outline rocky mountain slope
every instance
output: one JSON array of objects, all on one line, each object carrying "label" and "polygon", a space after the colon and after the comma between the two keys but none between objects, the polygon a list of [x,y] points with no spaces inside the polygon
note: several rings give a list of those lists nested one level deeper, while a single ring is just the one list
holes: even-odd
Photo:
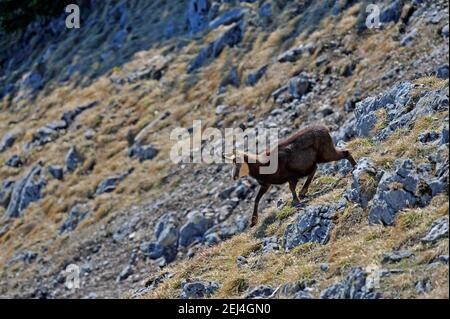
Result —
[{"label": "rocky mountain slope", "polygon": [[[0,37],[0,296],[44,298],[199,298],[203,297],[294,298],[448,298],[448,67],[448,3],[444,1],[379,1],[381,28],[368,29],[365,24],[368,1],[301,1],[273,0],[235,1],[187,0],[183,1],[94,1],[81,7],[81,29],[65,29],[64,14],[48,23],[34,22],[25,29]],[[193,120],[202,120],[203,127],[279,127],[282,137],[310,124],[322,123],[328,126],[336,143],[347,146],[359,164],[353,172],[344,161],[320,166],[307,196],[296,206],[291,206],[288,186],[273,187],[261,203],[261,220],[255,229],[247,228],[257,184],[248,177],[233,183],[230,164],[173,163],[169,156],[172,130],[178,127],[192,128]],[[66,268],[72,264],[79,268],[80,288],[68,289]]]}]

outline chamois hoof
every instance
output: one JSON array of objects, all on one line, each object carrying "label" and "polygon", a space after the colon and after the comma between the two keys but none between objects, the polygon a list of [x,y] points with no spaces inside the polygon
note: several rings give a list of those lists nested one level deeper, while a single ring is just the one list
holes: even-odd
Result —
[{"label": "chamois hoof", "polygon": [[305,203],[299,201],[297,202],[292,202],[291,206],[295,208],[300,208],[305,206]]},{"label": "chamois hoof", "polygon": [[255,227],[258,221],[258,217],[254,217],[254,215],[251,220],[250,227],[251,229],[252,227],[253,229],[254,225]]},{"label": "chamois hoof", "polygon": [[300,192],[298,195],[299,199],[304,199],[306,196],[306,192]]}]

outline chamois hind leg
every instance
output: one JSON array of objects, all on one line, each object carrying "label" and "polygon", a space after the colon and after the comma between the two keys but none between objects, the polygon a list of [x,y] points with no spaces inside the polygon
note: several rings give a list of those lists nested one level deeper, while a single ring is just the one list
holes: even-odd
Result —
[{"label": "chamois hind leg", "polygon": [[262,197],[267,191],[270,187],[270,185],[268,184],[262,184],[259,189],[259,190],[255,199],[254,206],[253,214],[252,215],[250,227],[252,227],[256,225],[258,220],[258,210],[259,202]]},{"label": "chamois hind leg", "polygon": [[299,198],[297,196],[296,192],[296,188],[298,181],[298,179],[294,179],[289,181],[289,187],[291,191],[292,195],[292,203],[294,204],[299,203]]},{"label": "chamois hind leg", "polygon": [[304,185],[299,193],[300,198],[301,197],[304,197],[306,194],[308,190],[309,186],[311,183],[314,177],[315,173],[317,169],[317,166],[315,166],[313,170],[308,176],[307,180],[306,180]]}]

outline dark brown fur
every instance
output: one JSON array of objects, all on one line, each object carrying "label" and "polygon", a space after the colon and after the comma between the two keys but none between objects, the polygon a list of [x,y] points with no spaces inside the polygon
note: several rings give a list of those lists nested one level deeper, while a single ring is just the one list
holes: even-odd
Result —
[{"label": "dark brown fur", "polygon": [[[283,184],[288,182],[293,198],[293,202],[299,202],[299,197],[305,196],[316,171],[318,163],[324,163],[346,159],[355,167],[356,163],[349,151],[336,149],[328,130],[324,125],[317,125],[302,129],[278,144],[278,170],[273,174],[260,174],[259,168],[267,163],[267,159],[271,151],[258,155],[244,153],[244,160],[247,164],[249,169],[249,175],[257,180],[260,185],[260,188],[256,197],[254,207],[251,224],[252,227],[257,223],[258,215],[258,205],[261,198],[267,191],[272,184]],[[297,197],[296,188],[299,179],[303,177],[308,177]],[[256,163],[252,163],[251,158],[256,159]]]}]

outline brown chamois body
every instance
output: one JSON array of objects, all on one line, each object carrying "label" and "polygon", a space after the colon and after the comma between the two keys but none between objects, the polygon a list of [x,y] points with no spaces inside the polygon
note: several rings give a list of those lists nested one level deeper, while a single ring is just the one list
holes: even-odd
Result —
[{"label": "brown chamois body", "polygon": [[[260,187],[255,200],[253,213],[251,222],[251,226],[256,225],[258,218],[258,205],[261,198],[273,184],[283,184],[287,182],[292,193],[294,203],[299,202],[299,197],[305,196],[316,171],[318,163],[324,163],[346,159],[355,167],[356,163],[349,151],[336,149],[329,132],[325,126],[319,125],[303,128],[278,144],[278,166],[276,172],[272,174],[260,174],[260,167],[268,165],[269,157],[271,151],[261,154],[242,153],[244,163],[237,163],[234,155],[233,158],[235,165],[233,175],[235,180],[244,175],[249,175],[258,181]],[[305,184],[297,196],[296,192],[296,188],[299,178],[307,177]]]}]

